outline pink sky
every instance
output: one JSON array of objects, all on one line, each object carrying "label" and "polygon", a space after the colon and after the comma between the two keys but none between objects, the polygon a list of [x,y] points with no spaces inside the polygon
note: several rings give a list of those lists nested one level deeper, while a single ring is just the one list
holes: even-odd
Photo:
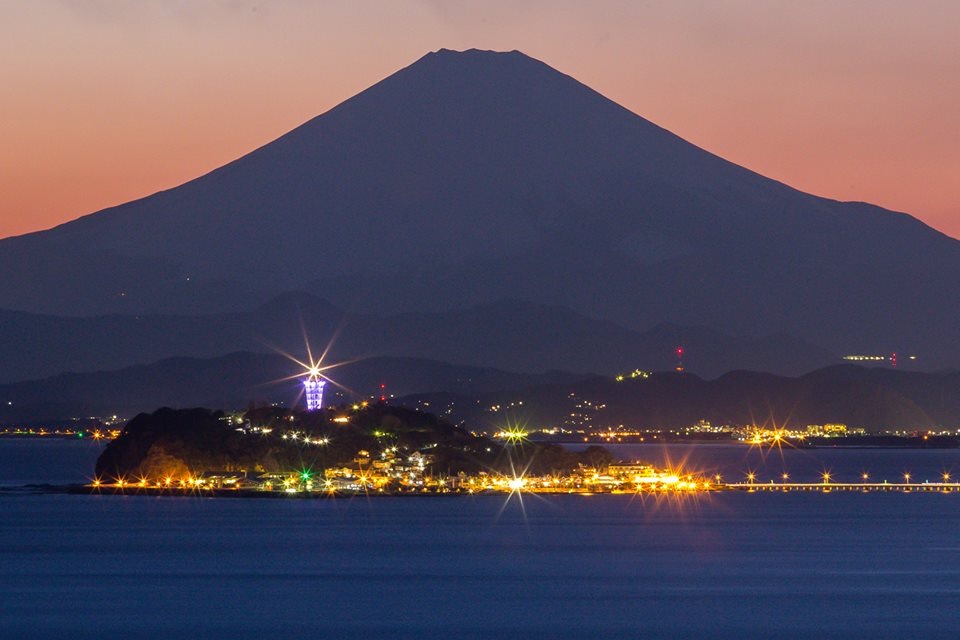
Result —
[{"label": "pink sky", "polygon": [[180,184],[260,146],[436,48],[519,49],[571,75],[637,113],[712,152],[805,191],[842,200],[863,200],[912,214],[956,238],[960,232],[960,2],[941,0],[667,1],[368,2],[139,0],[135,2],[24,0],[0,4],[0,237],[47,228],[90,212]]}]

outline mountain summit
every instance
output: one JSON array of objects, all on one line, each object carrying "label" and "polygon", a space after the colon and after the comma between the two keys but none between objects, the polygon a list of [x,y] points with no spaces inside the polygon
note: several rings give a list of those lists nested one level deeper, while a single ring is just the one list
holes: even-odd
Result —
[{"label": "mountain summit", "polygon": [[916,351],[930,363],[955,364],[960,355],[954,319],[960,315],[960,244],[909,216],[861,203],[841,203],[805,194],[712,155],[627,110],[571,78],[521,53],[439,50],[424,57],[336,107],[236,161],[181,186],[93,214],[51,230],[0,241],[0,308],[59,314],[187,312],[250,307],[283,290],[305,289],[353,309],[385,312],[460,307],[508,297],[570,307],[589,315],[644,329],[661,321],[712,326],[736,334],[790,333],[836,350]]}]

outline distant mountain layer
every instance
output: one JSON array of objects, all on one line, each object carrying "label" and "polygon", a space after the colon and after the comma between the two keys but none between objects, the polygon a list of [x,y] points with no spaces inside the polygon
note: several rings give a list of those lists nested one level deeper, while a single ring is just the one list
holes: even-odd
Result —
[{"label": "distant mountain layer", "polygon": [[115,369],[176,356],[207,358],[238,351],[271,352],[271,346],[305,359],[304,329],[319,352],[332,340],[331,361],[372,356],[418,357],[460,364],[527,372],[562,370],[606,374],[641,369],[669,369],[675,365],[674,348],[683,344],[688,369],[710,377],[737,367],[796,374],[833,363],[838,357],[806,342],[781,335],[762,338],[732,337],[704,327],[663,325],[642,333],[609,322],[592,319],[563,308],[511,301],[502,301],[464,310],[384,316],[347,314],[321,300],[303,295],[289,295],[273,300],[252,312],[233,312],[202,316],[113,316],[69,318],[0,311],[0,383],[41,378],[67,371],[77,372]]},{"label": "distant mountain layer", "polygon": [[[611,376],[596,376],[557,371],[544,374],[521,374],[497,369],[453,365],[425,359],[384,357],[347,362],[328,371],[327,401],[342,402],[379,395],[383,383],[391,400],[485,429],[515,422],[537,426],[568,426],[678,428],[706,419],[715,424],[763,424],[793,426],[838,422],[873,430],[898,429],[960,428],[960,372],[926,373],[845,365],[823,368],[795,378],[748,371],[734,371],[709,380],[690,373],[661,372],[617,381]],[[241,352],[210,359],[173,358],[150,364],[103,372],[63,374],[40,380],[0,385],[0,424],[112,414],[129,416],[161,407],[202,407],[230,410],[275,403],[291,407],[301,402],[299,378],[301,367],[282,355]]]},{"label": "distant mountain layer", "polygon": [[960,315],[960,244],[907,215],[860,203],[841,203],[805,194],[717,157],[630,112],[568,76],[522,54],[443,50],[426,56],[333,109],[230,164],[179,187],[90,215],[51,230],[0,241],[0,308],[61,315],[193,313],[248,309],[285,290],[307,289],[345,308],[384,314],[472,307],[507,298],[560,306],[635,329],[668,323],[709,327],[733,335],[790,334],[837,352],[917,352],[930,367],[955,366],[960,360],[957,320]]},{"label": "distant mountain layer", "polygon": [[450,416],[478,428],[492,428],[511,422],[536,426],[563,426],[586,421],[598,427],[681,428],[705,419],[714,424],[759,424],[800,427],[810,424],[841,423],[870,430],[903,429],[960,428],[960,371],[933,374],[843,365],[816,370],[797,378],[737,370],[710,381],[691,374],[656,373],[648,378],[626,379],[621,382],[601,378],[487,394],[423,394],[401,400],[415,407],[425,402],[435,411],[451,411]]},{"label": "distant mountain layer", "polygon": [[[269,403],[291,406],[302,402],[299,378],[294,378],[304,370],[282,355],[239,352],[212,359],[172,358],[149,365],[136,366],[114,371],[59,375],[41,380],[0,385],[0,423],[9,423],[90,416],[118,415],[128,416],[162,407],[205,407],[215,409],[236,410]],[[380,384],[386,384],[386,394],[404,395],[443,390],[467,394],[483,394],[498,390],[521,388],[539,384],[576,382],[584,376],[559,372],[537,375],[518,374],[490,368],[466,367],[413,358],[372,358],[343,365],[327,372],[334,382],[327,385],[325,397],[329,403],[380,395]]]}]

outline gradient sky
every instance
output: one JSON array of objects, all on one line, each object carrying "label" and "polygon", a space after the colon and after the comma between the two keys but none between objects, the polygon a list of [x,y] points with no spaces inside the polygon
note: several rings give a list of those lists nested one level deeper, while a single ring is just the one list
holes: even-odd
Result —
[{"label": "gradient sky", "polygon": [[721,156],[806,191],[843,200],[863,200],[910,213],[954,237],[960,237],[960,6],[956,0],[644,1],[515,0],[500,2],[381,1],[113,0],[0,0],[0,237],[41,229],[181,183],[251,151],[437,48],[519,49],[578,79],[644,117]]}]

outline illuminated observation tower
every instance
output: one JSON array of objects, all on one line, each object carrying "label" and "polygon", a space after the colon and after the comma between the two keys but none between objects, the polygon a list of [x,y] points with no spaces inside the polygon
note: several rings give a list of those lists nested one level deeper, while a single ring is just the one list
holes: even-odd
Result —
[{"label": "illuminated observation tower", "polygon": [[314,366],[308,370],[306,379],[303,381],[304,387],[306,405],[308,411],[319,411],[322,407],[323,392],[326,382],[320,373],[319,367]]}]

